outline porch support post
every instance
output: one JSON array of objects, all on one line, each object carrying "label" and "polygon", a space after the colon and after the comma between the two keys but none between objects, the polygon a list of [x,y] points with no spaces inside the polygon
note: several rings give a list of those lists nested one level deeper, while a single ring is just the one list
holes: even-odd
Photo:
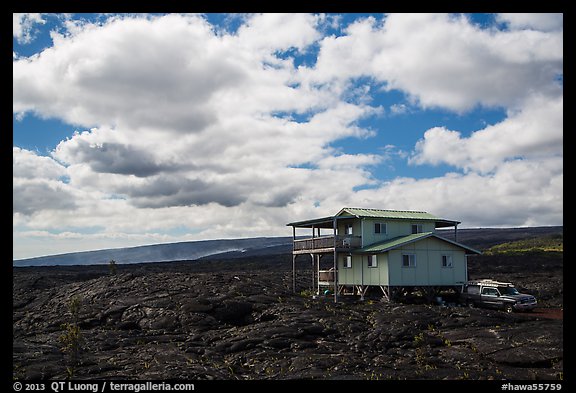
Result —
[{"label": "porch support post", "polygon": [[293,285],[293,293],[296,293],[296,282],[295,265],[295,260],[296,256],[297,255],[293,254],[292,263],[293,275],[292,273]]},{"label": "porch support post", "polygon": [[381,285],[379,286],[383,293],[385,299],[389,302],[391,301],[391,293],[390,286],[383,286]]},{"label": "porch support post", "polygon": [[316,272],[317,270],[316,294],[317,296],[320,295],[319,277],[320,271],[320,260],[321,256],[320,254],[316,254]]},{"label": "porch support post", "polygon": [[[362,254],[360,255],[361,261],[361,288],[363,288],[364,284],[364,255]],[[361,296],[360,300],[363,301],[364,299],[364,292],[361,292]],[[370,258],[370,256],[367,257]]]},{"label": "porch support post", "polygon": [[336,246],[337,244],[337,221],[335,216],[333,219],[333,232],[334,236],[333,237],[334,241],[333,245],[334,253],[334,259],[333,263],[334,267],[334,302],[337,303],[338,299],[338,276],[337,278],[338,272],[337,270],[338,266],[338,258],[337,260],[338,255]]},{"label": "porch support post", "polygon": [[315,289],[315,258],[314,254],[311,253],[310,255],[311,259],[311,264],[312,270],[311,268],[312,274],[312,281],[311,292],[313,293]]},{"label": "porch support post", "polygon": [[296,234],[295,226],[293,226],[293,251],[292,266],[293,272],[292,276],[293,282],[292,288],[294,294],[296,291],[296,285],[295,280],[296,282],[295,267],[295,261],[296,255],[294,254],[295,242],[295,232]]},{"label": "porch support post", "polygon": [[457,225],[459,224],[455,224],[454,229],[454,241],[456,242],[458,241],[457,234]]}]

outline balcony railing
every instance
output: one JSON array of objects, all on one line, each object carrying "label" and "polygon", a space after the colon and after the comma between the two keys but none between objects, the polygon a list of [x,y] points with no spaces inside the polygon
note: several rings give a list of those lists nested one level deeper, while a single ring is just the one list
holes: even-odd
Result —
[{"label": "balcony railing", "polygon": [[341,235],[337,235],[335,240],[334,236],[324,236],[313,238],[302,239],[294,240],[294,253],[303,252],[317,252],[321,250],[326,251],[337,249],[352,249],[361,247],[361,236]]}]

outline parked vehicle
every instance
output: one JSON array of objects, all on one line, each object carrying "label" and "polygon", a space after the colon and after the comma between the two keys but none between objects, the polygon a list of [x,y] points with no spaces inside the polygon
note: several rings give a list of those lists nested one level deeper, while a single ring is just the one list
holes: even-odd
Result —
[{"label": "parked vehicle", "polygon": [[500,309],[507,312],[520,311],[528,311],[534,309],[538,303],[534,296],[520,293],[511,282],[500,282],[489,279],[482,279],[480,280],[468,281],[460,295],[460,302],[470,307],[482,307]]}]

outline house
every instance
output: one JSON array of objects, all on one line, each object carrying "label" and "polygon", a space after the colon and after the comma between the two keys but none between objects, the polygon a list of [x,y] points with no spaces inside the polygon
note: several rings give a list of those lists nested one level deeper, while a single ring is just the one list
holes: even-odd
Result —
[{"label": "house", "polygon": [[[369,288],[379,288],[387,301],[400,293],[409,292],[418,289],[431,298],[439,291],[446,289],[460,290],[467,280],[467,256],[480,252],[457,242],[457,227],[460,222],[437,217],[426,212],[354,208],[343,208],[336,215],[286,224],[293,228],[293,290],[296,291],[296,258],[301,255],[310,255],[312,264],[312,279],[313,291],[318,295],[324,287],[333,289],[335,300],[344,292],[359,295],[363,298]],[[454,228],[454,240],[450,240],[436,233],[436,228]],[[329,270],[320,270],[321,258],[330,256],[333,264]],[[302,228],[311,229],[311,236],[304,238],[296,235],[296,230]],[[322,234],[322,230],[330,232]]]}]

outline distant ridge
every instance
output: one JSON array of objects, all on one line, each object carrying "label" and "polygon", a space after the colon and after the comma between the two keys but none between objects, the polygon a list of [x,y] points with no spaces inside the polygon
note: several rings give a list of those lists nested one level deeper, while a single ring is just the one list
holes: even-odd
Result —
[{"label": "distant ridge", "polygon": [[[480,228],[458,229],[458,236],[457,241],[475,249],[482,251],[499,244],[525,239],[548,236],[563,233],[563,226],[542,226],[538,227],[524,227],[502,228]],[[454,241],[454,233],[453,229],[437,230],[438,235]]]},{"label": "distant ridge", "polygon": [[[38,266],[77,265],[91,265],[106,264],[112,259],[119,264],[124,264],[179,261],[205,259],[230,259],[244,257],[283,254],[292,253],[292,236],[288,237],[265,237],[238,239],[223,239],[147,245],[125,248],[109,249],[62,254],[15,260],[13,262],[13,267]],[[458,237],[457,241],[475,249],[482,251],[498,244],[524,239],[551,235],[563,232],[563,226],[548,226],[544,227],[484,228],[458,229]],[[439,235],[454,241],[454,230],[437,230]]]},{"label": "distant ridge", "polygon": [[149,245],[124,248],[120,248],[78,252],[15,260],[12,265],[16,267],[33,266],[80,265],[89,265],[106,264],[112,259],[119,264],[124,264],[154,262],[165,262],[181,260],[194,260],[210,256],[223,254],[230,258],[241,256],[249,256],[255,253],[259,255],[266,254],[274,254],[292,252],[292,237],[260,237],[258,238],[209,240]]}]

